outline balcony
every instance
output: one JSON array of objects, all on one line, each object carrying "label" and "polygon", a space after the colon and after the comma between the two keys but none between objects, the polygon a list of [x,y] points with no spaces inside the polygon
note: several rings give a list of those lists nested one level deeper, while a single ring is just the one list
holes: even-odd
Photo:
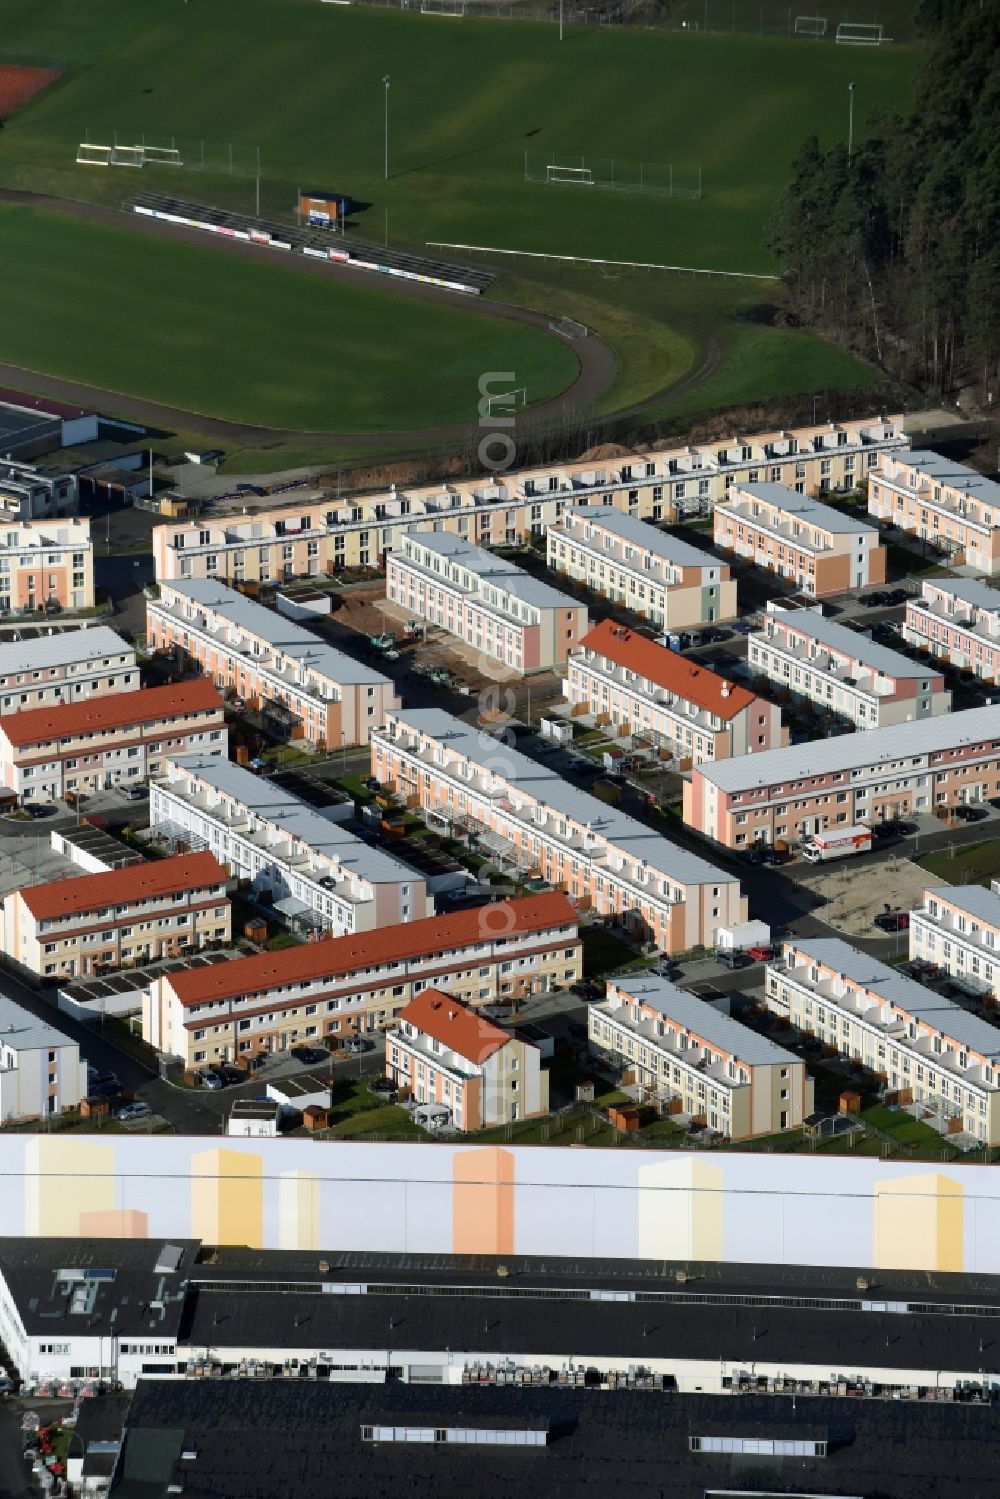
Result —
[{"label": "balcony", "polygon": [[[590,1006],[592,1014],[610,1025],[620,1041],[620,1048],[616,1053],[626,1065],[633,1064],[658,1078],[663,1077],[662,1064],[679,1065],[691,1075],[730,1089],[749,1085],[729,1076],[726,1064],[710,1061],[703,1049],[694,1043],[689,1046],[681,1046],[677,1037],[670,1038],[659,1034],[660,1021],[650,1016],[636,1021],[629,1017],[627,1006],[613,1006],[608,1000]],[[651,1065],[648,1053],[654,1050],[659,1066]],[[630,1039],[637,1055],[631,1056],[626,1049]]]},{"label": "balcony", "polygon": [[908,610],[926,618],[928,622],[941,622],[985,642],[1000,645],[1000,599],[994,612],[981,611],[971,606],[960,603],[951,607],[938,600],[917,599],[910,602]]},{"label": "balcony", "polygon": [[[757,642],[762,648],[769,649],[781,660],[792,666],[804,667],[820,673],[824,678],[851,689],[859,696],[863,696],[872,701],[896,695],[895,679],[876,679],[860,660],[850,661],[832,654],[827,649],[813,650],[808,643],[789,642],[776,635],[768,634],[751,637],[751,644]],[[794,692],[798,689],[790,674],[772,675],[772,680]]]},{"label": "balcony", "polygon": [[940,908],[935,915],[925,904],[911,914],[934,933],[984,955],[987,960],[1000,963],[1000,948],[996,944],[997,934],[991,929],[982,927],[977,923],[969,930],[969,917]]},{"label": "balcony", "polygon": [[[820,534],[804,531],[789,521],[777,521],[767,514],[756,512],[748,502],[727,501],[716,506],[716,514],[730,518],[738,524],[743,524],[753,533],[761,532],[783,544],[791,543],[793,548],[802,552],[820,555],[832,551],[832,545],[823,539]],[[741,545],[752,545],[752,538],[745,538]]]}]

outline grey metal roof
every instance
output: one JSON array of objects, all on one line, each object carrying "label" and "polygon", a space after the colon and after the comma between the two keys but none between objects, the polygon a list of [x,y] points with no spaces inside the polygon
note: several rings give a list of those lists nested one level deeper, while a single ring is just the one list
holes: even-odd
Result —
[{"label": "grey metal roof", "polygon": [[[935,577],[924,580],[934,589],[964,602],[976,608],[992,613],[1000,612],[1000,591],[981,580],[975,579],[944,577]],[[916,603],[926,603],[926,599],[918,599]]]},{"label": "grey metal roof", "polygon": [[[937,674],[932,666],[918,662],[871,639],[865,635],[809,609],[781,610],[769,614],[768,618],[814,640],[828,649],[862,663],[874,673],[880,673],[888,677],[907,679],[928,678]],[[761,633],[766,639],[766,631]]]},{"label": "grey metal roof", "polygon": [[300,840],[314,852],[335,859],[346,869],[375,884],[394,884],[403,881],[420,881],[423,877],[402,861],[376,847],[367,844],[339,825],[329,821],[297,797],[234,763],[213,756],[178,756],[167,762],[188,772],[204,783],[232,798],[289,838]]},{"label": "grey metal roof", "polygon": [[756,484],[737,483],[738,492],[780,508],[785,513],[820,529],[836,534],[877,534],[877,528],[858,520],[847,513],[793,490],[782,484],[769,482]]},{"label": "grey metal roof", "polygon": [[393,713],[394,719],[441,742],[467,760],[507,782],[511,788],[589,828],[637,860],[644,861],[680,884],[737,884],[736,877],[683,848],[614,807],[576,788],[550,769],[533,760],[488,733],[484,733],[440,709],[418,709]]},{"label": "grey metal roof", "polygon": [[390,678],[337,649],[313,633],[221,583],[206,578],[164,581],[163,587],[179,594],[197,605],[212,610],[230,622],[267,641],[275,652],[288,657],[336,683],[346,685],[366,685],[387,684]]},{"label": "grey metal roof", "polygon": [[27,1051],[39,1049],[53,1049],[59,1047],[78,1047],[78,1042],[62,1031],[38,1019],[28,1011],[19,1006],[5,994],[0,993],[0,1041],[15,1051]]},{"label": "grey metal roof", "polygon": [[[970,494],[986,503],[991,503],[1000,507],[1000,484],[959,463],[932,450],[915,450],[894,453],[892,457],[906,466],[914,469],[932,480]],[[1000,513],[994,519],[1000,525]]]},{"label": "grey metal roof", "polygon": [[[427,533],[415,528],[412,534],[418,544],[437,553],[448,561],[473,573],[484,583],[489,583],[524,602],[540,608],[570,608],[581,611],[584,607],[579,601],[519,568],[513,563],[466,541],[462,537],[449,533]],[[432,574],[445,580],[442,575]]]},{"label": "grey metal roof", "polygon": [[664,1017],[731,1053],[738,1059],[752,1065],[798,1064],[800,1059],[787,1050],[666,979],[642,973],[609,977],[608,984],[641,1004],[651,1007]]},{"label": "grey metal roof", "polygon": [[800,744],[702,765],[698,769],[705,779],[728,793],[753,789],[854,768],[873,767],[887,761],[909,758],[980,741],[1000,740],[1000,705],[989,705],[956,713]]},{"label": "grey metal roof", "polygon": [[4,639],[0,653],[0,674],[6,675],[23,671],[57,667],[97,658],[102,658],[134,653],[134,648],[112,629],[105,625],[96,625],[40,636],[31,640],[14,641],[8,637]]},{"label": "grey metal roof", "polygon": [[970,1013],[957,1004],[838,938],[822,939],[791,937],[785,945],[827,966],[863,987],[878,998],[896,1006],[914,1018],[936,1028],[962,1046],[989,1056],[1000,1056],[1000,1028]]},{"label": "grey metal roof", "polygon": [[[621,511],[610,505],[590,505],[565,508],[563,518],[570,517],[593,521],[622,540],[644,548],[674,565],[684,567],[727,566],[720,559],[676,536],[667,533],[653,524]],[[574,535],[574,540],[580,540],[579,536]]]},{"label": "grey metal roof", "polygon": [[963,885],[942,885],[926,887],[926,893],[948,901],[977,920],[993,925],[1000,926],[1000,895],[979,884],[967,884]]}]

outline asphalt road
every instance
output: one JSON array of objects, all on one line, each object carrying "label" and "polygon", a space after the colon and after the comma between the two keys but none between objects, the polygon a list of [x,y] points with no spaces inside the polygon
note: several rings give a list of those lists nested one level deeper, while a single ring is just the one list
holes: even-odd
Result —
[{"label": "asphalt road", "polygon": [[37,1499],[41,1491],[36,1485],[30,1469],[24,1461],[20,1425],[20,1410],[12,1401],[0,1402],[0,1499]]}]

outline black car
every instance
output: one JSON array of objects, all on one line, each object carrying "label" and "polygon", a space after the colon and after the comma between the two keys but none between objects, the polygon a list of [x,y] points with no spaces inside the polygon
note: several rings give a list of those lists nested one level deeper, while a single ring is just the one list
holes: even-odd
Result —
[{"label": "black car", "polygon": [[983,819],[988,815],[986,809],[984,808],[967,804],[961,804],[954,809],[955,816],[960,820],[968,822],[978,821]]},{"label": "black car", "polygon": [[874,918],[874,925],[881,930],[888,933],[893,933],[908,930],[910,923],[909,913],[904,911],[896,911],[880,914]]},{"label": "black car", "polygon": [[749,965],[752,961],[745,952],[734,949],[717,949],[715,953],[716,961],[726,968],[734,969]]},{"label": "black car", "polygon": [[52,806],[34,803],[25,804],[24,810],[30,818],[35,819],[44,818],[48,816],[55,810]]},{"label": "black car", "polygon": [[909,592],[905,589],[899,588],[891,591],[887,596],[889,604],[895,606],[906,603],[910,597]]},{"label": "black car", "polygon": [[308,1066],[319,1064],[329,1060],[329,1053],[325,1050],[317,1047],[303,1046],[291,1047],[291,1055],[298,1061]]},{"label": "black car", "polygon": [[703,640],[707,643],[719,643],[728,641],[733,639],[733,631],[726,629],[713,627],[703,631]]},{"label": "black car", "polygon": [[861,606],[866,608],[881,607],[885,607],[890,602],[887,594],[880,592],[875,592],[860,596],[858,601]]}]

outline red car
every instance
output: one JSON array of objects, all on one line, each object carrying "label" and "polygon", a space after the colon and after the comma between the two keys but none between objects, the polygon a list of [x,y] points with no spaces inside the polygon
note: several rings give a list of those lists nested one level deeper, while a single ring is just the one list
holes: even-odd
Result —
[{"label": "red car", "polygon": [[770,945],[760,944],[755,944],[746,950],[749,958],[756,961],[770,961],[774,956],[774,950]]}]

